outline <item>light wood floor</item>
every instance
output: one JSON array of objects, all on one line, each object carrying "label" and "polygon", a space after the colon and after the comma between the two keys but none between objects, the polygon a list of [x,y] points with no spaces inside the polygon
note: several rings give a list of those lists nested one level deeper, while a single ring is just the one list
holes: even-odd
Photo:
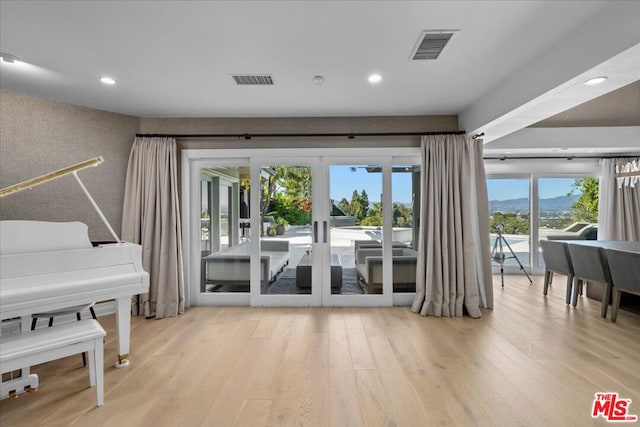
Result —
[{"label": "light wood floor", "polygon": [[495,277],[495,310],[483,312],[483,319],[446,319],[417,316],[407,308],[191,308],[182,316],[160,320],[133,319],[131,365],[123,370],[112,367],[116,356],[113,315],[99,318],[108,333],[105,351],[105,406],[95,407],[95,390],[88,388],[88,373],[77,356],[37,366],[32,370],[40,375],[40,391],[0,402],[1,427],[53,425],[104,426],[321,426],[404,426],[457,425],[536,426],[605,425],[604,420],[590,417],[595,392],[618,392],[621,397],[632,399],[631,413],[640,415],[640,316],[621,311],[616,325],[599,317],[600,303],[581,297],[577,310],[564,305],[564,277],[559,276],[547,299],[543,297],[541,276],[531,287],[523,276],[507,276],[504,291]]}]

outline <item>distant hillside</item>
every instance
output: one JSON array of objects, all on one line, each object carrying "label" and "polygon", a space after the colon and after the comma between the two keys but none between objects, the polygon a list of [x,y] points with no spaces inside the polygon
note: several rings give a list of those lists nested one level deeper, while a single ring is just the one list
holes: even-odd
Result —
[{"label": "distant hillside", "polygon": [[[578,193],[577,195],[567,196],[562,196],[551,198],[541,199],[539,205],[540,212],[569,212],[580,196]],[[495,212],[527,212],[529,209],[529,202],[528,198],[516,198],[518,199],[498,200],[489,200],[489,210],[491,214]]]}]

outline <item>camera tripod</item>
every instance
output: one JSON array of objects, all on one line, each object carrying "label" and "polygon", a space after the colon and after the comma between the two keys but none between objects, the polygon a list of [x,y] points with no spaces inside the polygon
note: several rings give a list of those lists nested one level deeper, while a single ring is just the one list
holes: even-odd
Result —
[{"label": "camera tripod", "polygon": [[[502,234],[502,229],[504,228],[504,224],[498,223],[495,227],[497,235],[496,239],[494,243],[491,255],[492,260],[500,264],[501,286],[504,287],[504,263],[506,259],[515,259],[520,268],[532,285],[532,280],[507,241]],[[511,256],[506,256],[503,251],[503,244],[506,246],[511,254]]]}]

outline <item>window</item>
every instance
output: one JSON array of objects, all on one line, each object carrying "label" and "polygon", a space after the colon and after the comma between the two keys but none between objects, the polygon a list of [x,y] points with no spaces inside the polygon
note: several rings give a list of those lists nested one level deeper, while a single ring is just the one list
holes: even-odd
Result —
[{"label": "window", "polygon": [[[566,239],[579,238],[591,240],[597,239],[598,204],[599,182],[598,178],[590,177],[584,178],[563,177],[559,178],[538,178],[538,239],[561,236]],[[543,265],[541,252],[539,254],[539,265]]]},{"label": "window", "polygon": [[500,250],[504,256],[504,266],[511,266],[518,267],[518,261],[524,266],[530,266],[530,205],[529,190],[530,182],[529,178],[493,178],[487,180],[489,204],[491,255],[492,259],[497,259],[495,255],[500,255]]},{"label": "window", "polygon": [[200,291],[204,293],[226,293],[249,292],[249,241],[247,231],[249,222],[240,218],[242,196],[246,197],[249,191],[248,187],[249,177],[247,167],[207,167],[200,170],[201,190],[201,213],[200,217],[201,235]]}]

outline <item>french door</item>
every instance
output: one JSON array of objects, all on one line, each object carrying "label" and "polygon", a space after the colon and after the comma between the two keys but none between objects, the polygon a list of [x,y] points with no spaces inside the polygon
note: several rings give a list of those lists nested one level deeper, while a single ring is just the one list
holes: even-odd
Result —
[{"label": "french door", "polygon": [[419,195],[419,168],[415,152],[408,150],[408,156],[394,157],[374,148],[370,157],[364,157],[356,150],[337,150],[325,156],[327,150],[257,150],[247,157],[238,156],[243,150],[216,151],[210,159],[208,150],[185,150],[183,160],[183,192],[188,195],[183,203],[185,232],[185,253],[189,302],[195,305],[313,306],[386,306],[410,301],[415,291],[415,242]]}]

